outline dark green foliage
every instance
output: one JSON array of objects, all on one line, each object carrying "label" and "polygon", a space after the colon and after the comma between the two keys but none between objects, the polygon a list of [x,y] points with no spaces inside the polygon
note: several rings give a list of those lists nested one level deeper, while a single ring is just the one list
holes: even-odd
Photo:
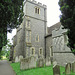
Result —
[{"label": "dark green foliage", "polygon": [[67,40],[69,41],[68,45],[75,55],[75,0],[59,0],[60,9],[62,14],[60,17],[61,21],[60,19],[62,25],[63,25],[65,29],[69,29],[68,30],[67,34],[69,39]]},{"label": "dark green foliage", "polygon": [[22,16],[23,18],[23,1],[25,0],[0,0],[0,52],[2,48],[5,44],[6,46],[7,40],[7,32],[11,32],[13,28],[17,28],[21,23],[23,19]]}]

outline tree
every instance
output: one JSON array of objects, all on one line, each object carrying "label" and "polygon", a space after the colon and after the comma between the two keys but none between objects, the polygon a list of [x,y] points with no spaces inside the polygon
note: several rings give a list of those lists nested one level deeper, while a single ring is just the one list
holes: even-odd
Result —
[{"label": "tree", "polygon": [[9,58],[11,47],[12,45],[9,40],[7,40],[7,44],[6,45],[2,47],[2,50],[0,55],[1,59],[4,55],[6,58]]},{"label": "tree", "polygon": [[23,18],[23,1],[25,0],[1,0],[0,3],[0,52],[1,52],[3,45],[4,47],[7,43],[7,32],[11,32],[13,28],[17,28],[21,23],[23,19],[22,16]]},{"label": "tree", "polygon": [[75,0],[59,0],[59,4],[62,15],[60,16],[60,20],[61,24],[65,27],[64,28],[68,30],[67,32],[68,38],[68,43],[69,41],[68,45],[73,53],[75,54]]}]

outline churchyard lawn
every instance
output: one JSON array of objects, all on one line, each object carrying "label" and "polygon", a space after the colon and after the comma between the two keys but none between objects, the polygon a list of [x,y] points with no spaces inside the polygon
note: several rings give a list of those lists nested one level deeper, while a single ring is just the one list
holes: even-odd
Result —
[{"label": "churchyard lawn", "polygon": [[[17,75],[53,75],[53,65],[52,65],[49,67],[38,68],[26,70],[20,70],[20,63],[11,63],[11,67],[12,66],[14,71],[15,71]],[[64,71],[65,73],[65,68],[61,66],[60,69],[61,75],[65,75],[65,74]],[[72,73],[69,75],[75,75],[75,73],[70,72]]]}]

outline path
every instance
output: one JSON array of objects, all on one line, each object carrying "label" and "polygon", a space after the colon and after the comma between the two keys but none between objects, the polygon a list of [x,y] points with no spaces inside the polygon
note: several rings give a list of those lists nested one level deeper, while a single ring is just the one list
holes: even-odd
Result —
[{"label": "path", "polygon": [[16,75],[12,68],[7,60],[4,60],[0,61],[0,75]]}]

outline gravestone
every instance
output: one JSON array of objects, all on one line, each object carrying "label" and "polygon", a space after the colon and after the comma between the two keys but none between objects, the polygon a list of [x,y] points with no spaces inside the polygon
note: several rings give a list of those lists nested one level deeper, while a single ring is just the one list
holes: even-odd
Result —
[{"label": "gravestone", "polygon": [[53,67],[53,75],[60,75],[60,66],[56,65]]},{"label": "gravestone", "polygon": [[19,59],[17,55],[15,58],[15,62],[19,62]]},{"label": "gravestone", "polygon": [[65,68],[65,73],[66,75],[70,74],[71,70],[71,65],[72,64],[68,63]]},{"label": "gravestone", "polygon": [[39,58],[37,61],[37,67],[44,67],[44,59],[43,58]]},{"label": "gravestone", "polygon": [[51,65],[51,61],[49,57],[47,57],[46,60],[46,66],[50,66]]},{"label": "gravestone", "polygon": [[31,56],[29,60],[29,69],[34,68],[36,68],[36,57],[32,56]]},{"label": "gravestone", "polygon": [[73,63],[72,64],[72,72],[75,72],[75,62]]},{"label": "gravestone", "polygon": [[57,62],[55,61],[53,61],[53,66],[56,66],[57,64]]},{"label": "gravestone", "polygon": [[20,69],[23,70],[29,69],[29,58],[24,58],[22,59],[21,60],[20,65]]},{"label": "gravestone", "polygon": [[23,60],[23,56],[21,54],[19,57],[19,62],[20,62],[22,58]]}]

